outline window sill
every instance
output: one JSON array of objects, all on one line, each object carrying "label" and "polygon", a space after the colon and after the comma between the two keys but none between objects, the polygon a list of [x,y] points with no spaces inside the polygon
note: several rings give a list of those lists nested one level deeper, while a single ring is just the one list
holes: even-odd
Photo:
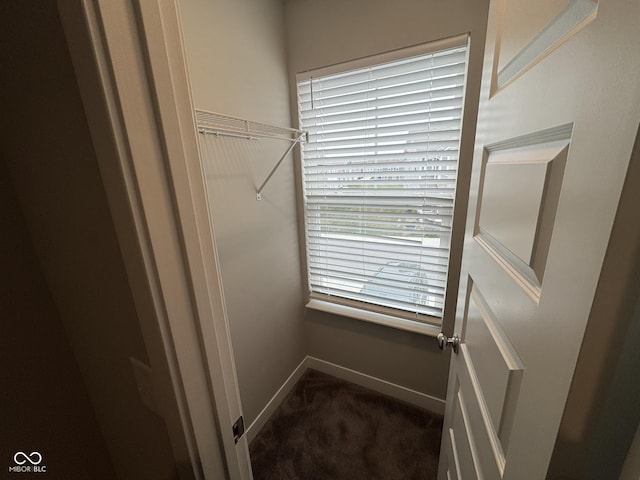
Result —
[{"label": "window sill", "polygon": [[407,331],[424,335],[436,337],[441,331],[441,326],[438,325],[428,324],[382,313],[374,312],[354,307],[338,304],[317,299],[312,299],[306,304],[306,308],[339,315]]}]

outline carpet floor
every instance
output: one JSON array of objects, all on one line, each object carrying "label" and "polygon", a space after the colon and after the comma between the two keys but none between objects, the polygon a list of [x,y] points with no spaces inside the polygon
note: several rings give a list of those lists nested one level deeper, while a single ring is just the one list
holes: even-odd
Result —
[{"label": "carpet floor", "polygon": [[249,446],[255,480],[428,480],[436,478],[442,423],[442,417],[323,373],[308,369]]}]

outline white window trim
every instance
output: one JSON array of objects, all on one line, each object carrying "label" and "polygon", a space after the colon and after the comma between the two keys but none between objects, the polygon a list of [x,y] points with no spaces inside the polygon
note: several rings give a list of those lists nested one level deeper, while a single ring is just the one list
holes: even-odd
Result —
[{"label": "white window trim", "polygon": [[398,316],[378,312],[354,306],[350,306],[339,303],[326,301],[321,299],[311,298],[305,307],[310,309],[338,315],[394,328],[430,336],[437,336],[441,331],[440,319],[434,318],[437,323],[433,324],[427,323],[423,321],[416,321]]},{"label": "white window trim", "polygon": [[[437,336],[447,323],[447,311],[443,311],[442,318],[422,315],[420,320],[412,320],[401,313],[384,313],[383,310],[393,310],[371,304],[367,308],[354,301],[352,306],[349,299],[327,300],[327,295],[317,294],[309,291],[308,280],[308,268],[306,254],[306,219],[303,212],[303,231],[302,252],[306,293],[308,301],[304,306],[308,309],[329,313],[429,336]],[[465,107],[468,101],[467,94],[470,54],[470,36],[467,32],[459,35],[369,56],[305,71],[296,74],[296,83],[313,78],[398,60],[409,57],[466,45],[467,52],[463,107],[460,142],[461,146],[458,162],[462,159],[462,145],[464,137],[465,113]],[[454,213],[454,217],[449,262],[449,273],[451,266],[451,256],[454,251],[461,256],[461,246],[458,250],[453,244],[453,231],[457,229],[460,222],[464,223],[465,218],[456,218]],[[458,289],[449,289],[448,277],[444,303],[446,308],[447,302],[446,297],[458,294]],[[301,173],[300,179],[302,192],[304,179]],[[457,192],[454,197],[454,212],[457,198]],[[457,186],[459,180],[460,168],[458,174]],[[301,201],[305,201],[303,192]]]}]

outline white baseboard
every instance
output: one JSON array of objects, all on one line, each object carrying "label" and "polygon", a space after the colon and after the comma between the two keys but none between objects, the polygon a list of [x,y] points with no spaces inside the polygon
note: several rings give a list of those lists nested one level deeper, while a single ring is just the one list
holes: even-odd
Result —
[{"label": "white baseboard", "polygon": [[281,387],[276,392],[256,418],[246,430],[246,436],[249,443],[255,438],[264,425],[274,413],[278,406],[282,403],[284,399],[291,391],[299,379],[308,368],[306,364],[308,357],[305,357],[285,381]]},{"label": "white baseboard", "polygon": [[306,356],[294,370],[247,429],[246,436],[249,443],[253,440],[284,399],[291,391],[299,379],[307,369],[313,369],[330,375],[399,400],[409,404],[414,405],[436,414],[443,415],[445,410],[445,401],[441,399],[359,372],[345,367],[313,357]]},{"label": "white baseboard", "polygon": [[375,377],[313,357],[306,356],[305,361],[307,368],[311,368],[377,392],[440,415],[444,415],[446,402],[443,400]]}]

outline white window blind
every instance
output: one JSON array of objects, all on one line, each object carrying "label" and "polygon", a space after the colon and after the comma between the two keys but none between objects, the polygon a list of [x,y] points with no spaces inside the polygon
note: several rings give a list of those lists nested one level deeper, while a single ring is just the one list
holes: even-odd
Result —
[{"label": "white window blind", "polygon": [[308,141],[302,148],[308,281],[312,297],[353,305],[357,301],[365,310],[393,309],[399,316],[428,321],[442,316],[446,285],[466,68],[466,45],[334,74],[299,80],[297,86],[301,129],[308,131]]}]

